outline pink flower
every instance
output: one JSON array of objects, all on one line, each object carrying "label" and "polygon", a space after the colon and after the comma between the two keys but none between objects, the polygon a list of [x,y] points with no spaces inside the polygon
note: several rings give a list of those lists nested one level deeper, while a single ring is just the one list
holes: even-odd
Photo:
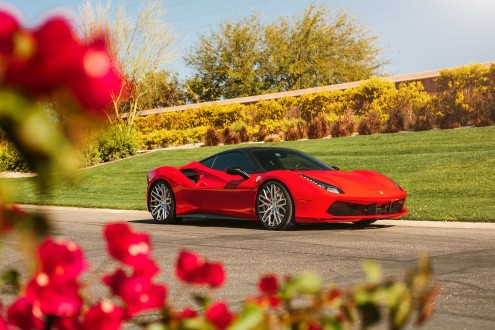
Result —
[{"label": "pink flower", "polygon": [[55,277],[62,278],[65,280],[75,280],[87,266],[83,256],[83,253],[80,247],[75,243],[71,241],[55,241],[48,237],[38,248],[38,252],[40,263],[40,272],[45,274],[50,278]]},{"label": "pink flower", "polygon": [[175,313],[174,316],[175,319],[180,320],[197,317],[199,313],[191,308],[187,307],[180,312]]},{"label": "pink flower", "polygon": [[270,274],[269,275],[265,275],[261,277],[259,282],[258,284],[258,288],[261,293],[272,295],[270,294],[275,294],[279,289],[279,285],[278,280],[276,275]]},{"label": "pink flower", "polygon": [[109,301],[103,300],[96,305],[89,308],[89,310],[85,313],[84,318],[82,325],[82,330],[113,330],[120,329],[122,325],[124,318],[124,312],[122,308],[116,305]]},{"label": "pink flower", "polygon": [[3,317],[3,307],[1,299],[0,302],[0,330],[8,330],[6,322]]},{"label": "pink flower", "polygon": [[209,286],[214,288],[219,287],[225,282],[225,274],[222,263],[209,263],[207,262],[203,267],[203,273],[205,277],[206,282]]},{"label": "pink flower", "polygon": [[124,223],[116,223],[105,226],[104,231],[104,235],[107,241],[107,246],[109,254],[118,260],[133,267],[139,268],[141,264],[148,263],[150,253],[151,253],[150,239],[148,233],[137,233],[133,232],[128,224]]},{"label": "pink flower", "polygon": [[147,278],[151,279],[152,278],[159,272],[159,268],[155,261],[151,260],[153,259],[149,259],[141,263],[134,268],[134,276]]},{"label": "pink flower", "polygon": [[179,255],[176,266],[176,274],[179,279],[187,283],[201,285],[206,284],[214,288],[221,286],[225,280],[225,274],[222,263],[208,262],[198,255],[188,251],[182,250]]},{"label": "pink flower", "polygon": [[15,17],[10,13],[1,9],[0,10],[0,82],[2,81],[3,71],[4,64],[12,54],[14,47],[14,42],[13,38],[15,33],[20,29],[19,24]]},{"label": "pink flower", "polygon": [[65,317],[73,317],[78,315],[82,306],[83,302],[78,292],[79,286],[75,281],[64,281],[63,279],[56,277],[50,277],[45,273],[39,273],[36,277],[29,282],[26,288],[26,296],[32,300],[42,314],[46,316],[50,315],[64,318]]},{"label": "pink flower", "polygon": [[20,297],[8,308],[7,315],[8,323],[12,326],[16,327],[23,330],[42,329],[44,325],[42,320],[42,316],[41,312],[38,307],[34,304],[33,300],[26,297]]},{"label": "pink flower", "polygon": [[87,46],[83,53],[81,72],[80,76],[70,81],[70,85],[74,94],[84,108],[98,112],[111,103],[112,96],[119,94],[122,83],[122,75],[118,70],[114,61],[108,52],[104,39],[100,39]]},{"label": "pink flower", "polygon": [[185,282],[192,284],[203,284],[204,280],[202,277],[202,269],[205,263],[204,259],[198,255],[188,251],[182,250],[179,255],[176,266],[176,274],[179,279]]},{"label": "pink flower", "polygon": [[218,329],[222,330],[228,327],[234,319],[234,315],[228,310],[228,306],[223,302],[218,302],[209,306],[206,311],[206,319],[211,323]]},{"label": "pink flower", "polygon": [[31,32],[22,30],[23,49],[21,53],[14,50],[13,35],[19,28],[14,16],[0,10],[0,68],[6,67],[5,84],[18,89],[33,97],[50,96],[61,92],[72,96],[83,108],[98,113],[104,111],[107,106],[111,104],[112,96],[120,92],[123,78],[108,50],[107,46],[102,38],[96,39],[88,44],[83,44],[79,39],[66,19],[62,17],[51,17],[37,29]]},{"label": "pink flower", "polygon": [[130,318],[139,312],[145,310],[150,310],[159,308],[164,306],[165,304],[167,289],[165,285],[155,284],[152,283],[150,278],[135,276],[128,277],[122,269],[118,269],[114,274],[104,277],[103,282],[109,286],[114,294],[120,297],[126,303],[126,316]]}]

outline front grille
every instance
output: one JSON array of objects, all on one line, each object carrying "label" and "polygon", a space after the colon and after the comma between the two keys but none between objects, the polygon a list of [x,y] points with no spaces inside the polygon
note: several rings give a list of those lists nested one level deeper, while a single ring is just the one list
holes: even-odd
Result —
[{"label": "front grille", "polygon": [[393,202],[382,204],[375,203],[369,204],[360,204],[338,201],[333,203],[326,212],[334,216],[359,216],[376,215],[393,214],[402,212],[405,200],[401,199]]},{"label": "front grille", "polygon": [[329,209],[327,210],[327,214],[328,213],[335,216],[355,216],[366,215],[367,213],[367,205],[358,204],[337,201],[337,202],[333,203]]}]

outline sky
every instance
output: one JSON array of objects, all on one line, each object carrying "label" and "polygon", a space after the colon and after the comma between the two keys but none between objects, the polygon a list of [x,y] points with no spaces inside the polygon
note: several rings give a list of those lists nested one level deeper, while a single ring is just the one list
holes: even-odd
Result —
[{"label": "sky", "polygon": [[[493,34],[495,30],[495,0],[350,0],[346,1],[330,0],[307,1],[303,0],[163,0],[165,11],[163,19],[178,40],[174,45],[175,56],[168,65],[168,69],[178,73],[181,79],[187,78],[191,73],[184,63],[183,57],[197,41],[199,35],[207,34],[218,27],[219,23],[227,19],[234,20],[248,16],[255,12],[266,22],[271,22],[282,16],[289,17],[298,16],[312,2],[323,4],[334,10],[347,10],[368,29],[370,34],[378,37],[377,45],[383,49],[383,57],[390,61],[381,72],[388,75],[405,74],[460,66],[472,63],[479,63],[495,61],[495,44]],[[0,4],[6,4],[17,9],[26,25],[35,26],[41,24],[43,18],[54,12],[67,11],[76,17],[73,24],[78,25],[77,18],[83,0],[0,0]],[[122,0],[129,15],[138,10],[141,0]],[[119,0],[111,2],[117,4]]]}]

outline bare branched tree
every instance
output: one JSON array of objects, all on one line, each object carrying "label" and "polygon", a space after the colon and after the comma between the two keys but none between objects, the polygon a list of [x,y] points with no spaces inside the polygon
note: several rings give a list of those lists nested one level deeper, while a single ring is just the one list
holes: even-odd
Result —
[{"label": "bare branched tree", "polygon": [[[138,109],[139,99],[147,92],[139,82],[148,74],[163,68],[173,57],[172,45],[175,39],[163,19],[164,9],[162,0],[143,0],[140,7],[135,14],[130,15],[126,10],[125,4],[121,3],[114,8],[110,0],[103,4],[97,0],[85,0],[80,10],[82,18],[82,33],[84,37],[102,35],[109,38],[111,48],[115,57],[121,65],[123,72],[126,76],[126,84],[118,95],[114,95],[113,109],[115,113],[115,120],[120,120],[121,113],[128,112],[125,122],[131,130]],[[115,121],[109,116],[111,122]]]}]

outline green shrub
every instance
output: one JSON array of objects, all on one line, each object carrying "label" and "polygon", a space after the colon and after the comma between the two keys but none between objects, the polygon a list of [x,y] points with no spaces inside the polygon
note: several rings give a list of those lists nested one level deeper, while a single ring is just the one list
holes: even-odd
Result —
[{"label": "green shrub", "polygon": [[370,111],[375,111],[382,116],[385,108],[390,107],[390,100],[394,97],[397,92],[397,90],[394,83],[381,78],[371,78],[360,83],[358,87],[344,91],[343,99],[345,104],[345,109],[351,109],[358,116],[364,116]]},{"label": "green shrub", "polygon": [[32,172],[30,165],[24,160],[20,153],[12,143],[8,142],[2,142],[0,145],[0,172],[8,171],[13,172],[21,172],[25,173],[28,172]]},{"label": "green shrub", "polygon": [[248,106],[248,112],[253,119],[253,124],[258,124],[264,121],[271,120],[283,120],[285,116],[285,108],[276,100],[263,100]]},{"label": "green shrub", "polygon": [[440,76],[436,79],[437,85],[438,109],[442,114],[439,124],[441,128],[453,128],[465,125],[473,124],[477,121],[478,109],[482,108],[487,98],[487,85],[489,70],[486,66],[479,64],[474,64],[466,66],[441,71]]},{"label": "green shrub", "polygon": [[343,111],[343,107],[342,98],[343,92],[338,90],[334,91],[328,91],[316,93],[304,94],[299,97],[298,101],[300,108],[301,118],[308,122],[320,116],[325,114],[329,114],[335,112],[339,113]]},{"label": "green shrub", "polygon": [[129,131],[126,126],[117,125],[111,126],[106,129],[97,137],[96,141],[97,149],[99,153],[99,156],[103,162],[113,161],[119,159],[125,158],[136,154],[137,150],[137,143],[133,132]]},{"label": "green shrub", "polygon": [[442,114],[436,110],[438,101],[437,97],[433,97],[431,101],[417,111],[414,127],[415,131],[424,131],[432,129],[435,127],[435,123],[439,120],[438,119]]}]

